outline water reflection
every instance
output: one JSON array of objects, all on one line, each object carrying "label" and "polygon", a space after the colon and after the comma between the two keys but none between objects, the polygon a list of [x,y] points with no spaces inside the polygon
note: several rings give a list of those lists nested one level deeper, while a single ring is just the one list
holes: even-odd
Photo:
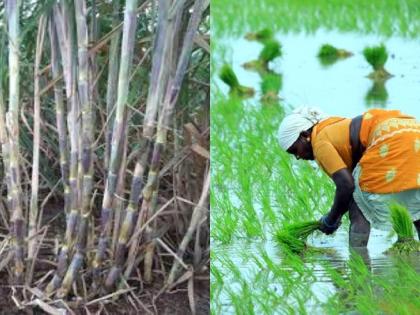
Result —
[{"label": "water reflection", "polygon": [[[275,38],[282,42],[283,56],[270,63],[270,70],[282,74],[281,98],[283,99],[282,106],[289,104],[296,106],[307,104],[317,106],[330,115],[336,115],[346,117],[353,117],[365,111],[367,106],[388,107],[392,104],[394,108],[420,118],[420,93],[417,93],[420,74],[420,56],[417,52],[420,48],[420,42],[397,37],[386,40],[385,44],[391,56],[387,62],[387,68],[395,76],[386,83],[381,81],[373,82],[365,76],[370,72],[370,66],[365,59],[362,53],[367,44],[379,42],[376,35],[362,35],[354,32],[342,33],[331,31],[320,30],[313,35],[276,33]],[[233,60],[233,67],[242,83],[257,89],[261,83],[261,77],[258,73],[245,70],[241,65],[256,58],[261,50],[261,44],[256,42],[250,42],[242,38],[243,33],[240,38],[233,38],[229,37],[219,40],[219,45],[231,47],[231,54],[227,59]],[[332,66],[325,68],[317,57],[320,46],[326,42],[333,42],[339,47],[344,47],[354,53],[352,57],[336,63]],[[216,50],[212,57],[217,63],[223,61]],[[251,103],[260,104],[258,96],[251,100]]]},{"label": "water reflection", "polygon": [[373,80],[371,88],[367,91],[365,98],[366,106],[369,107],[374,107],[385,108],[388,100],[388,94],[387,90],[385,86],[386,80]]},{"label": "water reflection", "polygon": [[321,65],[322,66],[325,68],[327,68],[331,66],[336,63],[339,59],[338,56],[327,56],[325,57],[320,57],[318,58]]},{"label": "water reflection", "polygon": [[271,71],[270,72],[262,76],[260,87],[261,93],[262,94],[261,98],[261,102],[263,105],[270,106],[276,105],[279,106],[279,99],[280,101],[279,93],[282,87],[283,82],[283,78],[281,74]]}]

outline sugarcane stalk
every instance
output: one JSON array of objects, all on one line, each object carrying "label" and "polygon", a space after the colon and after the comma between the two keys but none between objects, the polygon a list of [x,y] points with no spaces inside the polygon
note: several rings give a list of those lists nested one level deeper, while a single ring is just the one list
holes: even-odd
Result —
[{"label": "sugarcane stalk", "polygon": [[[152,67],[151,82],[149,87],[147,104],[143,127],[143,137],[151,141],[156,125],[156,114],[162,110],[161,105],[164,98],[172,68],[171,66],[174,62],[176,56],[173,51],[176,35],[179,31],[180,23],[184,8],[179,6],[174,6],[170,7],[168,1],[159,1],[159,14],[157,32],[155,39]],[[150,163],[149,178],[145,188],[142,193],[143,199],[140,212],[141,214],[138,218],[135,230],[140,229],[142,222],[145,222],[150,206],[153,202],[153,197],[157,199],[157,192],[158,180],[157,176],[158,172],[158,164],[160,160],[160,150],[153,149],[152,160]],[[126,278],[131,271],[134,265],[135,261],[134,257],[137,253],[137,242],[133,242],[129,251],[129,259],[125,274]],[[153,254],[154,243],[150,242],[146,245],[150,248],[145,252]],[[152,257],[148,256],[146,261],[150,261]],[[172,9],[172,13],[168,12]],[[153,163],[154,159],[157,162]]]},{"label": "sugarcane stalk", "polygon": [[[172,48],[174,47],[173,42],[175,40],[179,25],[180,18],[184,9],[177,6],[171,8],[178,8],[171,15],[169,19],[170,2],[161,0],[159,6],[158,20],[154,45],[152,61],[152,69],[148,93],[146,111],[143,126],[143,137],[152,143],[152,141],[156,125],[156,115],[161,110],[161,106],[170,75],[173,61],[173,57]],[[158,183],[151,177],[142,193],[143,197],[140,213],[137,220],[135,230],[140,229],[143,221],[144,223],[144,215],[152,200],[153,188]],[[136,242],[132,242],[129,252],[128,264],[126,268],[125,274],[126,278],[133,268],[137,251],[137,246]],[[150,148],[154,152],[153,147]]]},{"label": "sugarcane stalk", "polygon": [[[110,46],[109,55],[108,76],[106,98],[106,107],[107,111],[108,123],[106,129],[105,159],[105,169],[108,171],[111,146],[112,136],[112,129],[114,118],[113,108],[115,104],[116,100],[117,91],[118,83],[119,53],[120,29],[113,34]],[[113,20],[112,24],[113,28],[117,28],[120,22],[119,17],[120,1],[113,1]]]},{"label": "sugarcane stalk", "polygon": [[11,221],[12,231],[12,240],[14,247],[14,259],[15,263],[14,274],[16,283],[20,285],[23,281],[24,263],[24,248],[25,222],[22,207],[19,162],[19,83],[20,79],[19,75],[20,67],[19,63],[20,43],[20,33],[19,18],[21,2],[13,0],[6,0],[6,9],[8,20],[9,46],[9,108],[6,117],[6,123],[9,139],[10,152],[9,159],[10,185],[10,189],[8,193],[10,200],[10,209],[12,213]]},{"label": "sugarcane stalk", "polygon": [[[102,69],[98,74],[97,51],[93,50],[88,49],[89,67],[89,89],[90,101],[92,105],[92,109],[102,108],[101,101],[98,88],[99,86],[98,81],[102,73]],[[89,17],[90,24],[89,27],[89,36],[90,43],[97,42],[98,40],[100,28],[99,19],[99,14],[98,10],[97,1],[93,0],[91,3]],[[93,110],[92,115],[92,122],[96,122],[96,110]],[[106,173],[105,171],[101,175],[104,177]],[[94,148],[96,144],[92,143],[92,147]],[[92,156],[95,156],[94,152]]]},{"label": "sugarcane stalk", "polygon": [[141,191],[143,187],[143,178],[144,169],[142,163],[138,162],[137,161],[132,180],[130,198],[129,203],[126,209],[124,220],[122,224],[119,236],[114,260],[114,264],[109,273],[105,282],[105,287],[108,289],[112,288],[115,283],[118,279],[121,273],[125,259],[125,255],[127,246],[126,245],[128,240],[132,233],[137,213],[138,205],[141,195]]},{"label": "sugarcane stalk", "polygon": [[37,233],[38,203],[39,177],[39,165],[40,143],[40,119],[41,121],[40,112],[40,86],[39,82],[40,78],[40,66],[43,49],[44,39],[46,30],[47,20],[46,16],[42,15],[39,20],[37,38],[34,71],[34,116],[33,139],[33,155],[32,170],[31,193],[29,219],[29,224],[28,235],[29,239],[28,244],[28,254],[26,283],[29,285],[32,280],[32,267],[31,267],[36,249],[37,238],[35,236]]},{"label": "sugarcane stalk", "polygon": [[90,95],[88,74],[89,70],[88,59],[88,32],[86,14],[86,4],[84,0],[75,0],[75,7],[76,22],[78,51],[78,93],[81,107],[82,131],[82,136],[81,140],[82,144],[81,158],[81,162],[79,166],[79,172],[81,169],[81,175],[82,179],[81,184],[81,219],[78,228],[78,234],[75,254],[63,280],[62,285],[58,293],[59,298],[67,295],[70,290],[74,280],[84,260],[86,252],[87,234],[89,227],[90,205],[90,201],[93,183],[93,165],[92,148],[94,133],[93,110]]},{"label": "sugarcane stalk", "polygon": [[[80,208],[81,188],[78,176],[80,151],[80,123],[79,119],[80,113],[79,100],[76,85],[76,76],[77,64],[76,55],[74,51],[76,46],[76,41],[74,31],[75,17],[73,11],[73,6],[71,1],[64,1],[61,8],[62,18],[58,20],[57,27],[57,32],[63,40],[62,54],[60,55],[65,56],[67,66],[66,81],[66,90],[68,101],[71,105],[68,117],[68,126],[70,137],[70,165],[69,182],[71,194],[71,202],[70,213],[67,220],[66,233],[65,238],[67,243],[63,249],[71,252],[75,243],[76,233],[76,227],[80,217]],[[60,12],[58,12],[57,17],[60,17]]]},{"label": "sugarcane stalk", "polygon": [[65,0],[61,8],[58,4],[54,6],[52,18],[56,27],[58,41],[63,64],[63,75],[65,80],[67,104],[70,109],[68,110],[67,125],[70,137],[70,161],[69,176],[70,198],[70,211],[66,219],[66,228],[64,245],[62,245],[58,259],[57,269],[55,275],[46,288],[46,293],[50,294],[55,290],[60,287],[68,265],[68,258],[73,248],[75,242],[76,226],[79,219],[79,185],[78,181],[79,147],[79,122],[78,124],[79,110],[78,99],[76,93],[76,84],[75,80],[76,66],[75,54],[73,54],[74,38],[72,30],[73,28],[73,17],[70,13],[71,9],[71,4]]},{"label": "sugarcane stalk", "polygon": [[143,126],[143,137],[150,139],[153,137],[156,125],[156,116],[162,101],[162,96],[166,88],[169,72],[168,65],[170,62],[168,58],[171,51],[169,42],[171,43],[174,35],[173,18],[169,22],[168,18],[170,7],[170,1],[163,0],[159,0],[159,9],[156,33],[154,43],[150,81],[147,100],[147,104]]},{"label": "sugarcane stalk", "polygon": [[[165,95],[163,108],[159,116],[159,120],[150,168],[146,185],[143,191],[143,198],[140,219],[144,224],[151,216],[156,207],[156,200],[157,196],[159,167],[161,155],[165,147],[167,139],[167,132],[172,115],[174,109],[190,58],[194,37],[198,28],[203,7],[203,0],[195,0],[193,9],[184,39],[182,48],[174,78],[170,81]],[[146,242],[148,242],[145,255],[144,266],[144,280],[150,282],[152,278],[152,261],[154,249],[154,242],[152,241],[153,229],[147,226],[145,236]],[[133,256],[136,252],[133,248],[137,246],[138,235],[132,243],[129,255],[129,261],[134,261]],[[125,271],[125,276],[130,275],[133,265],[129,264]]]},{"label": "sugarcane stalk", "polygon": [[[6,107],[4,99],[3,84],[4,83],[3,78],[3,74],[5,66],[4,53],[3,55],[5,45],[6,35],[5,37],[6,32],[1,32],[0,35],[0,139],[2,162],[3,162],[4,176],[8,191],[10,188],[9,165],[9,160],[8,137],[6,127],[6,118],[5,120]],[[6,207],[9,208],[9,205]]]},{"label": "sugarcane stalk", "polygon": [[53,24],[54,20],[50,19],[49,28],[49,32],[51,51],[51,65],[53,81],[55,81],[54,88],[54,93],[56,109],[56,122],[58,134],[61,172],[64,191],[64,209],[67,216],[70,211],[70,203],[71,201],[69,181],[68,148],[68,141],[66,129],[65,113],[62,84],[60,80],[58,80],[61,74],[61,70],[59,62],[59,55],[56,30]]},{"label": "sugarcane stalk", "polygon": [[[112,258],[114,258],[115,251],[120,229],[120,227],[123,217],[123,213],[125,204],[124,203],[123,198],[114,198],[113,210],[115,209],[114,221],[112,241],[111,252]],[[125,137],[122,159],[118,180],[116,191],[117,196],[123,196],[124,194],[126,176],[127,166],[128,137]]]},{"label": "sugarcane stalk", "polygon": [[[185,252],[188,245],[192,238],[194,233],[199,225],[207,210],[205,206],[209,195],[210,183],[210,171],[208,171],[205,180],[200,198],[198,202],[193,211],[189,227],[180,244],[177,253],[177,257],[182,258]],[[180,264],[179,260],[175,259],[174,260],[172,267],[167,280],[167,286],[173,284],[178,273]]]},{"label": "sugarcane stalk", "polygon": [[135,32],[137,23],[136,12],[137,0],[127,0],[125,9],[124,18],[123,34],[121,50],[121,62],[119,71],[118,88],[118,94],[116,108],[116,114],[113,129],[111,148],[110,162],[102,206],[101,217],[101,233],[94,262],[93,261],[94,274],[97,274],[104,258],[108,245],[111,232],[112,222],[112,205],[117,183],[124,140],[126,136],[126,125],[125,121],[126,111],[126,106],[128,95],[128,86],[129,70],[132,63],[133,56]]},{"label": "sugarcane stalk", "polygon": [[146,143],[144,145],[145,149],[136,164],[132,180],[129,202],[125,211],[125,216],[120,230],[112,267],[106,278],[105,287],[108,290],[112,289],[120,277],[124,265],[128,241],[133,233],[138,216],[138,205],[142,196],[143,182],[143,178],[149,156],[151,146],[151,142],[145,139]]}]

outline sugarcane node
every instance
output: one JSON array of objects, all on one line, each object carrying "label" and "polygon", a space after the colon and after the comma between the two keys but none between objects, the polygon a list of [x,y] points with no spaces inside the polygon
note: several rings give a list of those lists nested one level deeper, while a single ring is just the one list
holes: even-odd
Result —
[{"label": "sugarcane node", "polygon": [[143,188],[143,183],[144,185],[143,179],[140,177],[134,177],[132,183],[131,191],[130,196],[130,201],[131,199],[133,203],[136,203],[140,195]]},{"label": "sugarcane node", "polygon": [[101,228],[104,233],[106,227],[109,223],[109,219],[111,215],[112,211],[112,208],[102,208],[101,217]]},{"label": "sugarcane node", "polygon": [[111,196],[115,193],[116,189],[117,182],[118,176],[118,175],[110,171],[108,175],[107,189],[106,187],[106,189],[110,196]]}]

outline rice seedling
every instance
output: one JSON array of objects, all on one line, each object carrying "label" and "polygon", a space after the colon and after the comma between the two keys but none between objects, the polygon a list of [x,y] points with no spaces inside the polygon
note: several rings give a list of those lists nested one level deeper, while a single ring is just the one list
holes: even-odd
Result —
[{"label": "rice seedling", "polygon": [[258,59],[247,62],[242,65],[245,69],[255,71],[262,75],[269,71],[268,63],[272,61],[276,58],[282,56],[281,48],[281,44],[277,41],[273,39],[266,42],[258,57]]},{"label": "rice seedling", "polygon": [[398,238],[395,244],[385,253],[392,254],[408,254],[414,252],[420,252],[420,241],[414,240],[414,226],[408,211],[407,208],[397,203],[393,203],[389,206],[393,228],[396,233]]},{"label": "rice seedling", "polygon": [[222,81],[229,86],[230,90],[229,89],[229,94],[233,96],[237,96],[241,98],[246,98],[251,97],[253,96],[255,92],[253,88],[244,86],[240,84],[238,79],[232,68],[228,65],[227,64],[223,65],[219,73],[219,76]]},{"label": "rice seedling", "polygon": [[322,224],[318,221],[309,221],[307,222],[300,222],[292,224],[286,226],[280,231],[276,234],[276,238],[282,247],[288,249],[293,253],[300,254],[304,252],[308,247],[305,242],[306,238],[312,233],[318,229]]},{"label": "rice seedling", "polygon": [[384,67],[386,62],[388,58],[388,53],[384,44],[377,46],[367,47],[363,50],[363,54],[366,60],[372,67],[374,71],[367,76],[374,80],[387,79],[392,76]]},{"label": "rice seedling", "polygon": [[318,54],[319,59],[320,58],[345,58],[349,57],[353,55],[353,53],[344,49],[340,49],[333,46],[329,44],[325,44],[320,47]]},{"label": "rice seedling", "polygon": [[400,258],[394,260],[394,264],[382,272],[373,273],[371,267],[362,256],[355,252],[351,252],[350,259],[342,268],[338,269],[333,267],[326,262],[323,265],[327,273],[331,278],[335,287],[337,288],[337,293],[329,298],[328,302],[323,305],[324,311],[328,314],[340,314],[352,309],[362,314],[409,314],[416,313],[420,306],[420,302],[417,297],[418,293],[419,278],[415,266]]},{"label": "rice seedling", "polygon": [[305,239],[311,234],[315,231],[318,230],[321,225],[322,224],[318,221],[310,221],[306,222],[300,222],[288,225],[281,230],[287,233],[289,233],[288,234],[300,239]]},{"label": "rice seedling", "polygon": [[250,32],[245,35],[245,39],[249,40],[250,41],[257,41],[261,43],[264,43],[272,39],[273,37],[273,33],[271,29],[266,28],[256,32]]},{"label": "rice seedling", "polygon": [[295,237],[295,236],[291,235],[286,232],[278,232],[276,235],[277,240],[284,249],[289,250],[293,253],[300,254],[304,252],[307,248],[307,246],[304,240]]},{"label": "rice seedling", "polygon": [[318,56],[319,60],[323,66],[328,66],[333,64],[340,59],[344,59],[349,57],[353,55],[351,52],[344,49],[340,49],[333,46],[329,44],[325,44],[320,47],[317,57]]}]

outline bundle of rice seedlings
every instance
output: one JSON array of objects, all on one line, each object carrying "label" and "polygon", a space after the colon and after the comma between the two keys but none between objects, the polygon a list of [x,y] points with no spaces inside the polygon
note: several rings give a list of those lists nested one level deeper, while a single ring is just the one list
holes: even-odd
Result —
[{"label": "bundle of rice seedlings", "polygon": [[249,62],[243,63],[243,67],[248,70],[253,70],[263,75],[268,72],[268,63],[272,61],[276,58],[281,56],[282,54],[281,50],[281,46],[279,42],[275,40],[268,40],[265,44],[257,60],[253,60]]},{"label": "bundle of rice seedlings", "polygon": [[302,240],[291,235],[286,232],[281,231],[276,234],[276,238],[282,248],[284,248],[294,253],[301,254],[307,247],[306,243]]},{"label": "bundle of rice seedlings", "polygon": [[390,204],[390,209],[391,217],[393,228],[397,234],[398,238],[396,242],[386,253],[395,254],[408,254],[414,252],[420,252],[420,242],[414,239],[414,234],[412,221],[407,209],[403,206],[396,203]]},{"label": "bundle of rice seedlings", "polygon": [[269,62],[282,55],[281,48],[281,46],[279,42],[275,40],[271,40],[266,42],[260,54],[258,59],[265,63],[266,65]]},{"label": "bundle of rice seedlings", "polygon": [[281,87],[282,83],[282,79],[281,75],[272,72],[264,75],[262,79],[261,86],[262,96],[261,101],[264,103],[272,103],[278,101],[279,97],[278,98],[278,93]]},{"label": "bundle of rice seedlings", "polygon": [[368,63],[373,67],[374,71],[367,76],[373,80],[386,79],[392,76],[387,70],[385,70],[384,66],[388,58],[388,54],[385,46],[382,44],[379,46],[366,47],[363,51],[363,54]]},{"label": "bundle of rice seedlings", "polygon": [[232,68],[228,65],[227,64],[223,65],[220,71],[219,76],[222,81],[230,87],[230,89],[229,94],[241,97],[242,98],[252,97],[253,96],[255,92],[253,88],[249,87],[243,86],[240,84],[238,79]]},{"label": "bundle of rice seedlings", "polygon": [[321,58],[345,58],[349,57],[353,55],[354,54],[344,49],[339,49],[329,44],[325,44],[323,45],[322,45],[318,53],[318,57]]},{"label": "bundle of rice seedlings", "polygon": [[245,35],[245,39],[252,41],[257,41],[263,43],[264,43],[272,39],[273,37],[273,33],[270,29],[266,28],[256,32],[250,32]]},{"label": "bundle of rice seedlings", "polygon": [[302,222],[296,223],[286,226],[280,231],[276,234],[276,238],[280,245],[284,248],[294,253],[299,254],[305,250],[309,248],[305,242],[307,237],[312,233],[317,230],[318,230],[321,225],[320,221],[310,221],[306,222]]},{"label": "bundle of rice seedlings", "polygon": [[320,61],[323,66],[329,66],[333,64],[338,60],[347,58],[353,55],[353,53],[343,49],[339,49],[329,44],[326,44],[322,45],[317,55]]}]

